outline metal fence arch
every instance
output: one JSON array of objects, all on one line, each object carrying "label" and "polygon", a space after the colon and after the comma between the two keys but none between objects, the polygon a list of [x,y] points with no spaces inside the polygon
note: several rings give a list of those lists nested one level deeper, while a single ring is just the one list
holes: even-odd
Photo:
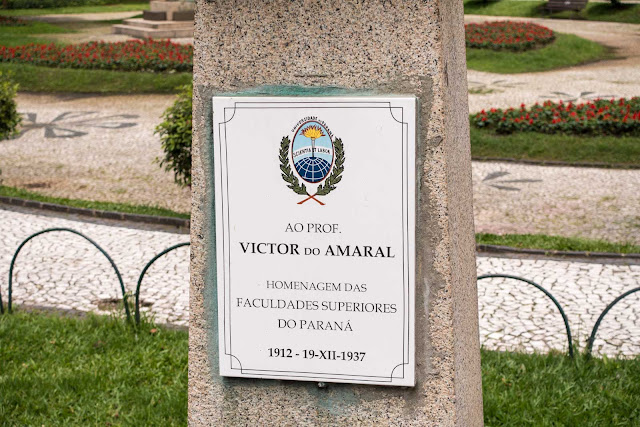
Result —
[{"label": "metal fence arch", "polygon": [[135,295],[135,321],[138,326],[140,322],[140,291],[143,279],[148,269],[160,258],[166,254],[181,247],[190,246],[190,242],[184,242],[172,246],[167,248],[156,255],[147,263],[141,272],[137,283]]},{"label": "metal fence arch", "polygon": [[[16,261],[19,254],[25,245],[34,238],[46,233],[55,232],[68,232],[81,237],[87,241],[99,251],[109,262],[116,274],[122,295],[127,321],[131,320],[131,314],[128,302],[128,297],[120,271],[111,256],[96,242],[81,232],[69,228],[57,227],[42,230],[32,234],[22,241],[16,250],[10,263],[8,283],[7,312],[12,313],[13,275]],[[485,274],[477,277],[478,281],[485,279],[494,278],[512,279],[526,283],[541,291],[551,300],[559,312],[563,320],[567,335],[568,353],[570,357],[574,357],[573,341],[568,319],[564,310],[556,298],[545,288],[531,280],[522,277],[506,274]],[[155,255],[144,267],[139,276],[135,292],[135,323],[140,324],[140,293],[144,277],[152,265],[160,258],[170,252],[182,247],[190,246],[190,242],[183,242],[169,247]],[[603,320],[610,310],[623,299],[635,293],[640,291],[640,287],[636,287],[625,292],[614,299],[602,312],[598,318],[592,330],[587,343],[586,354],[591,355],[598,330]],[[0,315],[5,312],[1,291],[0,293]]]},{"label": "metal fence arch", "polygon": [[569,323],[566,315],[560,303],[556,299],[550,292],[540,285],[528,279],[512,275],[500,274],[486,274],[484,275],[478,276],[477,280],[492,278],[504,278],[516,280],[526,283],[533,286],[544,293],[554,304],[560,313],[563,319],[567,335],[568,347],[568,352],[570,357],[574,356],[571,332]]},{"label": "metal fence arch", "polygon": [[592,348],[596,337],[597,331],[602,321],[608,312],[620,301],[630,295],[636,292],[640,292],[640,286],[627,291],[615,298],[603,311],[598,318],[593,328],[590,336],[588,340],[586,352],[590,356],[592,352]]},{"label": "metal fence arch", "polygon": [[[78,231],[68,228],[58,227],[60,228],[49,228],[32,234],[23,240],[15,252],[11,261],[9,270],[8,287],[8,302],[7,309],[10,314],[12,311],[12,296],[13,272],[16,260],[18,255],[24,246],[30,241],[36,237],[46,233],[55,232],[68,232],[80,236],[91,244],[101,252],[107,259],[115,272],[119,282],[126,314],[127,320],[131,319],[130,312],[127,301],[127,296],[122,277],[114,261],[104,249],[93,240],[82,233]],[[0,299],[0,307],[2,307],[1,298]],[[3,309],[0,313],[4,313]]]}]

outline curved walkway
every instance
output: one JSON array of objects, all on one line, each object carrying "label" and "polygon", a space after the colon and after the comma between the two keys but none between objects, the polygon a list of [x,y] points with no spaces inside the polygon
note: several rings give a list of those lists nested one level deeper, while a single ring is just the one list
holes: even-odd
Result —
[{"label": "curved walkway", "polygon": [[[172,173],[163,170],[155,161],[162,153],[158,136],[153,133],[162,113],[175,97],[168,95],[110,96],[21,94],[18,98],[19,109],[25,116],[22,133],[17,139],[0,141],[0,168],[4,185],[29,189],[49,196],[159,206],[187,213],[190,208],[190,191],[174,184]],[[478,231],[496,233],[540,233],[572,237],[599,238],[611,241],[640,243],[640,191],[640,170],[624,170],[527,165],[493,162],[473,162],[475,223]]]},{"label": "curved walkway", "polygon": [[550,27],[555,31],[574,34],[603,44],[612,48],[619,58],[564,69],[541,72],[513,74],[500,74],[468,70],[469,93],[469,104],[471,113],[492,107],[502,107],[517,106],[522,103],[531,104],[548,99],[579,102],[596,98],[625,97],[640,96],[640,24],[631,24],[591,21],[508,17],[472,15],[465,15],[465,23],[506,20],[519,21],[531,21]]},{"label": "curved walkway", "polygon": [[[20,254],[14,272],[14,303],[18,304],[104,313],[116,310],[120,295],[116,278],[108,263],[97,250],[76,236],[62,232],[43,235],[29,242]],[[577,343],[583,346],[597,317],[607,304],[623,292],[640,285],[640,264],[569,261],[538,258],[513,258],[480,255],[477,260],[478,274],[499,273],[522,276],[533,280],[550,290],[565,308]],[[69,227],[85,233],[103,247],[113,258],[121,272],[128,292],[133,292],[141,269],[157,253],[169,246],[188,240],[188,236],[160,230],[129,228],[119,223],[100,221],[89,222],[20,210],[0,208],[0,288],[6,305],[9,262],[17,246],[32,233],[51,227]],[[533,288],[511,280],[489,279],[478,282],[481,340],[485,348],[528,351],[566,350],[566,338],[562,321],[557,311],[543,295]],[[144,310],[154,316],[157,322],[188,325],[188,248],[182,248],[157,261],[143,283],[141,294]],[[631,355],[640,354],[640,294],[625,299],[611,312],[602,324],[595,347],[596,353]]]},{"label": "curved walkway", "polygon": [[37,15],[23,16],[22,19],[44,22],[53,23],[84,22],[97,22],[121,20],[135,17],[136,16],[142,15],[142,10],[138,11],[112,12],[90,13],[55,14]]},{"label": "curved walkway", "polygon": [[[59,308],[69,310],[92,311],[104,314],[116,310],[122,297],[116,275],[107,260],[98,250],[78,236],[65,232],[56,232],[39,236],[27,243],[19,254],[14,271],[13,297],[15,303],[29,305]],[[141,271],[147,262],[164,249],[175,244],[189,241],[189,235],[174,233],[153,227],[131,228],[121,223],[109,221],[91,221],[60,217],[22,209],[8,209],[0,206],[0,288],[4,304],[7,304],[7,279],[11,259],[19,244],[30,235],[41,230],[54,227],[65,227],[79,231],[92,239],[110,254],[121,273],[127,292],[133,294]],[[157,261],[148,272],[141,289],[141,299],[146,311],[150,311],[158,322],[186,325],[188,321],[188,248],[180,248]]]}]

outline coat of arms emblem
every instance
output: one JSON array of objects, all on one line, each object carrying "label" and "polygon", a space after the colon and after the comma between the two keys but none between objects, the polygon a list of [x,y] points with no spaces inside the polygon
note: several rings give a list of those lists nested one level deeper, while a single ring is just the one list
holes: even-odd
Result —
[{"label": "coat of arms emblem", "polygon": [[295,129],[292,140],[287,136],[282,138],[279,154],[282,177],[292,191],[296,193],[307,197],[297,204],[302,204],[309,200],[313,200],[322,205],[326,204],[318,199],[319,196],[325,196],[335,189],[337,184],[341,181],[345,158],[342,140],[338,138],[334,138],[324,122],[317,120],[306,120]]}]

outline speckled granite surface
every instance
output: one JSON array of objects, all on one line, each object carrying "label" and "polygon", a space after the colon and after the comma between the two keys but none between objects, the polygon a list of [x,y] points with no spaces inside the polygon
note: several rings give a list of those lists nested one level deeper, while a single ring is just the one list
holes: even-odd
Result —
[{"label": "speckled granite surface", "polygon": [[[482,425],[482,408],[473,227],[471,177],[462,3],[458,1],[381,0],[361,1],[275,0],[267,4],[258,0],[200,1],[196,5],[192,226],[191,233],[192,252],[190,306],[189,425]],[[417,386],[410,388],[333,384],[321,389],[314,383],[267,380],[223,379],[217,373],[217,324],[214,252],[211,210],[213,205],[210,139],[211,95],[251,90],[256,93],[274,94],[278,87],[338,87],[373,94],[409,94],[419,97],[418,161],[417,170],[419,176],[416,290]]]}]

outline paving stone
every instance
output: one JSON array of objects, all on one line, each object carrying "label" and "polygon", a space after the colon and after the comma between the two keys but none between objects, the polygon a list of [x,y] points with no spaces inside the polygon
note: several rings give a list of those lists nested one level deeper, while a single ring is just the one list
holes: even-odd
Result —
[{"label": "paving stone", "polygon": [[[111,314],[122,297],[119,283],[105,258],[93,247],[75,236],[61,232],[41,235],[25,245],[18,258],[14,273],[13,304],[47,306]],[[509,274],[532,279],[554,295],[566,312],[576,345],[584,348],[592,327],[603,309],[621,293],[640,285],[640,264],[610,264],[577,260],[531,259],[480,255],[477,259],[478,274]],[[567,349],[565,326],[557,309],[547,297],[534,287],[512,279],[492,278],[478,281],[480,337],[484,348],[529,352]],[[87,222],[0,208],[0,290],[6,303],[9,262],[17,246],[30,234],[50,227],[66,227],[80,231],[96,241],[112,256],[122,275],[126,292],[133,296],[139,275],[148,260],[167,247],[189,240],[187,235],[114,226],[107,221]],[[189,321],[188,293],[189,285],[189,248],[183,247],[159,259],[148,271],[141,289],[140,300],[152,306],[141,308],[141,312],[158,322],[187,326]],[[621,301],[603,320],[594,347],[595,354],[632,356],[640,353],[640,292]]]}]

